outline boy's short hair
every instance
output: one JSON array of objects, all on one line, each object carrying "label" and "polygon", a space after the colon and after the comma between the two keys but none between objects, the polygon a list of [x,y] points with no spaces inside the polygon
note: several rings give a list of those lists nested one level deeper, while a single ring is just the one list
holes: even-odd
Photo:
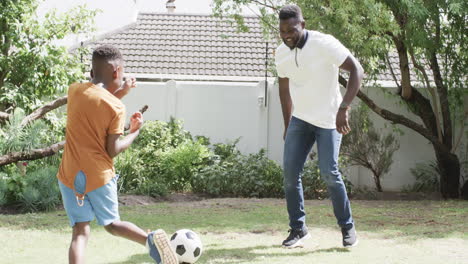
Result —
[{"label": "boy's short hair", "polygon": [[104,45],[97,47],[93,52],[92,57],[92,61],[95,62],[99,61],[116,62],[116,61],[123,62],[123,58],[121,53],[119,49],[111,45]]},{"label": "boy's short hair", "polygon": [[292,18],[295,18],[301,21],[303,21],[303,18],[301,8],[296,5],[285,5],[285,6],[281,8],[279,14],[279,18],[280,20],[284,20]]}]

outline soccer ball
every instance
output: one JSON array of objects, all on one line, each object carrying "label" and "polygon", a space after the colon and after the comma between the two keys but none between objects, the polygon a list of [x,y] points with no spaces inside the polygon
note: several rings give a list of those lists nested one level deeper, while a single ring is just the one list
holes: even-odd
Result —
[{"label": "soccer ball", "polygon": [[199,237],[196,233],[191,230],[187,229],[182,229],[175,232],[171,237],[170,242],[171,246],[176,253],[179,263],[190,264],[194,263],[198,260],[202,253],[202,245],[201,241]]}]

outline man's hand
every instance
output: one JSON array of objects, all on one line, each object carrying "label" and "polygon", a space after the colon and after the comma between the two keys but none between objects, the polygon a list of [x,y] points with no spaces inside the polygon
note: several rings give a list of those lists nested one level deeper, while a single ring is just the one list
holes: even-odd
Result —
[{"label": "man's hand", "polygon": [[140,129],[143,123],[143,117],[141,113],[140,112],[136,112],[131,116],[130,121],[130,133],[132,133]]},{"label": "man's hand", "polygon": [[344,135],[348,134],[351,130],[351,129],[348,122],[348,108],[340,108],[338,111],[336,118],[336,127],[338,132]]}]

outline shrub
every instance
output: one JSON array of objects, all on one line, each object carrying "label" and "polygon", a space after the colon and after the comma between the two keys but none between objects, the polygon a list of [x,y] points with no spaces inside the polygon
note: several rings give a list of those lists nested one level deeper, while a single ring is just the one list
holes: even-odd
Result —
[{"label": "shrub", "polygon": [[203,193],[215,196],[226,197],[279,197],[283,197],[282,176],[281,167],[274,162],[266,157],[264,149],[255,154],[243,155],[234,148],[236,142],[229,144],[217,144],[215,153],[220,153],[219,150],[223,150],[222,154],[227,154],[222,156],[216,155],[212,164],[203,168],[195,174],[192,186],[194,192]]},{"label": "shrub", "polygon": [[211,154],[208,148],[198,142],[187,141],[165,152],[160,152],[160,166],[161,174],[167,184],[169,189],[173,191],[187,191],[191,189],[191,184],[193,180],[193,175],[199,171],[202,166],[207,164]]},{"label": "shrub", "polygon": [[[304,195],[305,199],[325,199],[329,196],[326,183],[322,180],[319,169],[318,165],[318,161],[314,159],[315,160],[308,160],[305,164],[304,169],[302,175],[302,179]],[[346,178],[346,173],[341,171],[342,176],[348,195],[351,195],[353,191],[353,186],[351,182]],[[340,168],[347,168],[347,160],[340,157]]]},{"label": "shrub", "polygon": [[197,137],[197,140],[193,140],[189,132],[183,130],[181,121],[173,119],[168,123],[160,121],[152,121],[146,122],[133,146],[124,153],[120,154],[115,160],[116,171],[121,177],[119,181],[119,189],[121,192],[150,195],[154,197],[166,195],[169,191],[182,191],[191,189],[190,185],[193,173],[198,170],[205,163],[209,161],[210,152],[206,145],[210,141],[205,137]]},{"label": "shrub", "polygon": [[0,173],[0,206],[5,205],[7,202],[7,194],[8,190],[6,178],[7,178],[7,175],[3,173]]},{"label": "shrub", "polygon": [[[153,196],[163,196],[172,191],[190,191],[220,197],[284,197],[282,169],[278,164],[267,157],[265,151],[261,150],[257,153],[244,155],[236,148],[239,138],[229,143],[220,143],[212,145],[209,149],[209,138],[198,136],[193,139],[188,132],[184,131],[180,121],[172,120],[168,123],[153,121],[147,122],[140,133],[140,137],[133,147],[115,159],[116,172],[122,177],[119,181],[119,188],[120,192],[143,194]],[[320,178],[316,161],[309,161],[305,167],[303,177],[305,198],[323,198],[327,195],[326,186]],[[349,193],[352,185],[345,179]]]},{"label": "shrub", "polygon": [[372,173],[377,191],[382,192],[383,188],[381,184],[381,180],[384,175],[388,173],[393,162],[393,155],[399,148],[399,142],[395,136],[391,133],[384,135],[381,129],[376,129],[373,124],[368,112],[370,110],[364,105],[360,103],[359,107],[351,112],[350,124],[351,130],[350,134],[343,137],[342,144],[342,155],[348,157],[349,161],[352,165],[359,165],[369,169]]},{"label": "shrub", "polygon": [[51,210],[61,203],[59,190],[56,176],[57,170],[55,166],[48,166],[35,170],[30,170],[24,175],[18,172],[13,172],[9,174],[0,173],[0,205],[7,205],[16,207],[21,210],[27,212],[34,212],[38,211]]},{"label": "shrub", "polygon": [[54,167],[47,167],[31,172],[26,175],[26,185],[20,194],[19,204],[22,209],[28,212],[45,211],[53,210],[61,203],[59,187],[56,176],[58,170]]},{"label": "shrub", "polygon": [[415,167],[410,169],[411,173],[415,179],[415,183],[413,185],[405,187],[402,191],[411,192],[435,192],[439,191],[439,186],[440,186],[439,182],[440,174],[436,162],[433,161],[425,163],[417,163]]}]

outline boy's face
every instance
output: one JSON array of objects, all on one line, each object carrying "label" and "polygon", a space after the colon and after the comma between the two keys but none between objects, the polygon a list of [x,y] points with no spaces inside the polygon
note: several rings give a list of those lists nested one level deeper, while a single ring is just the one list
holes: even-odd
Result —
[{"label": "boy's face", "polygon": [[120,62],[116,63],[116,69],[115,67],[116,76],[113,78],[116,79],[116,83],[118,83],[119,87],[121,86],[124,80],[123,81],[124,73],[124,69],[123,62]]}]

